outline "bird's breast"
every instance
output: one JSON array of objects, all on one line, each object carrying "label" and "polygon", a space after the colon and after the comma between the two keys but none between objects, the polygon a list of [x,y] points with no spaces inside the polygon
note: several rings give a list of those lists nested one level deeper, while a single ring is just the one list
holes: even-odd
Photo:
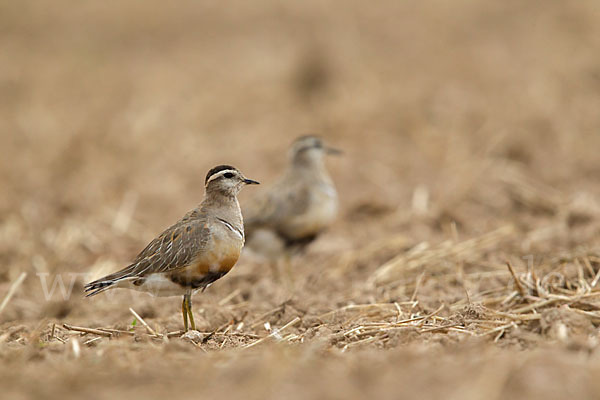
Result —
[{"label": "bird's breast", "polygon": [[231,270],[239,258],[241,251],[241,243],[238,241],[222,240],[211,240],[205,250],[200,254],[186,267],[170,275],[170,279],[174,282],[184,287],[196,289],[206,287],[226,274]]},{"label": "bird's breast", "polygon": [[201,271],[226,273],[230,271],[237,261],[240,255],[244,240],[243,235],[238,229],[232,228],[231,224],[219,222],[215,225],[211,235],[211,239],[208,244],[205,251],[198,258],[198,264],[197,269]]},{"label": "bird's breast", "polygon": [[290,238],[301,238],[315,235],[327,228],[334,220],[337,215],[338,207],[338,201],[337,194],[334,187],[329,185],[324,185],[321,187],[317,188],[311,193],[309,205],[304,213],[293,217],[288,222],[283,230],[286,235]]},{"label": "bird's breast", "polygon": [[242,239],[240,238],[236,240],[227,240],[215,241],[211,249],[207,253],[204,261],[205,267],[208,267],[209,272],[229,272],[238,260],[242,249]]}]

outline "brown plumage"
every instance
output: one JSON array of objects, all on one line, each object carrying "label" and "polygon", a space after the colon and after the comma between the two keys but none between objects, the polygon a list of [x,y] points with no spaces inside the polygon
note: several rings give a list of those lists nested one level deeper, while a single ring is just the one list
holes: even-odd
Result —
[{"label": "brown plumage", "polygon": [[221,165],[210,170],[205,178],[206,195],[201,204],[195,209],[189,212],[179,221],[164,231],[141,251],[132,264],[119,271],[87,284],[85,288],[88,297],[112,288],[127,288],[147,292],[157,296],[183,295],[184,326],[187,331],[187,315],[195,329],[191,307],[191,295],[198,290],[203,290],[216,280],[228,273],[237,261],[244,243],[243,222],[240,208],[236,196],[244,185],[259,183],[244,177],[235,167]]}]

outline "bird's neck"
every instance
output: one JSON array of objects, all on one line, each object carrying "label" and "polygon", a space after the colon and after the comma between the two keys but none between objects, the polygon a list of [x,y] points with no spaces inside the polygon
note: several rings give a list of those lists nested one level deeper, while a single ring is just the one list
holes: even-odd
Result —
[{"label": "bird's neck", "polygon": [[310,152],[306,154],[296,155],[291,159],[291,163],[294,167],[298,168],[315,169],[324,169],[325,167],[324,157],[320,155],[311,154]]},{"label": "bird's neck", "polygon": [[242,229],[243,225],[242,217],[239,203],[235,195],[230,195],[215,191],[207,194],[201,204],[200,209],[208,214],[225,220],[236,227]]},{"label": "bird's neck", "polygon": [[318,181],[330,183],[331,179],[327,170],[323,159],[295,159],[289,167],[288,172],[289,179],[297,179],[308,178],[313,181]]}]

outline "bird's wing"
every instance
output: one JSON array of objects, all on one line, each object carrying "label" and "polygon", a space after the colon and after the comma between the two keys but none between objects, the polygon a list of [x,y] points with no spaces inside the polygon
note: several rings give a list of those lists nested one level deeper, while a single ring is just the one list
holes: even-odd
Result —
[{"label": "bird's wing", "polygon": [[207,217],[196,210],[190,212],[181,220],[164,231],[147,245],[139,254],[131,265],[119,271],[100,279],[94,282],[114,281],[121,279],[145,276],[152,273],[172,271],[187,266],[205,249],[210,237],[210,231],[207,224]]},{"label": "bird's wing", "polygon": [[144,276],[150,273],[166,272],[178,269],[189,265],[205,248],[210,236],[210,231],[207,225],[207,221],[206,216],[190,217],[189,214],[180,221],[163,232],[146,247],[134,260],[132,274],[136,276]]}]

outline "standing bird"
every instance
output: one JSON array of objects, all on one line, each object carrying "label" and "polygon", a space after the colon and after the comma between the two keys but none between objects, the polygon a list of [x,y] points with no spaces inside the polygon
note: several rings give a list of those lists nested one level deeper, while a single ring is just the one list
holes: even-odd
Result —
[{"label": "standing bird", "polygon": [[266,255],[278,255],[284,249],[303,247],[314,239],[331,224],[337,215],[338,207],[337,192],[325,165],[325,154],[341,154],[339,150],[326,146],[320,138],[315,136],[302,136],[294,141],[289,152],[289,165],[283,174],[270,189],[254,198],[245,210],[244,214],[246,235],[249,247]]},{"label": "standing bird", "polygon": [[237,195],[246,184],[258,184],[258,182],[247,178],[237,169],[228,165],[221,165],[209,170],[205,180],[205,195],[200,205],[188,213],[179,221],[164,231],[141,251],[133,263],[124,269],[89,283],[84,287],[88,297],[113,288],[126,288],[147,292],[155,296],[168,296],[183,295],[182,310],[185,331],[188,331],[188,315],[192,330],[196,330],[192,310],[191,296],[198,290],[204,290],[214,282],[229,272],[237,261],[245,241],[243,221]]}]

